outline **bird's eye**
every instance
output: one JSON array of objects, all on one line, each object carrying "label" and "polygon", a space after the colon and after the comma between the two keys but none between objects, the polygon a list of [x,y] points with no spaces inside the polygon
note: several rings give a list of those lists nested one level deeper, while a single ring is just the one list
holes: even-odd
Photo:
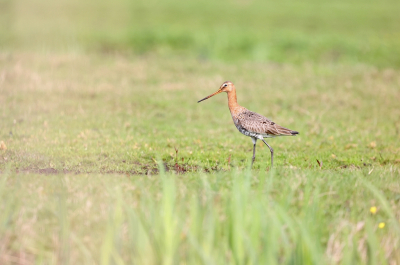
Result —
[{"label": "bird's eye", "polygon": [[226,82],[223,86],[223,87],[227,87],[227,86]]}]

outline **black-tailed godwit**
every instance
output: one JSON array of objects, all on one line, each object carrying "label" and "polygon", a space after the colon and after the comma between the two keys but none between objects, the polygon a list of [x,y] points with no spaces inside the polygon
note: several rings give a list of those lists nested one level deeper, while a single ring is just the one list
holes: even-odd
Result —
[{"label": "black-tailed godwit", "polygon": [[228,104],[231,114],[234,123],[237,129],[243,134],[252,138],[253,144],[253,149],[252,166],[255,160],[255,155],[256,143],[258,139],[262,140],[269,148],[271,153],[271,168],[273,165],[273,156],[274,152],[270,145],[263,138],[270,138],[280,136],[293,136],[299,134],[298,132],[283,127],[275,123],[263,116],[257,113],[248,110],[237,103],[236,89],[233,83],[229,81],[225,81],[216,92],[198,101],[198,103],[207,99],[222,92],[227,92],[228,98]]}]

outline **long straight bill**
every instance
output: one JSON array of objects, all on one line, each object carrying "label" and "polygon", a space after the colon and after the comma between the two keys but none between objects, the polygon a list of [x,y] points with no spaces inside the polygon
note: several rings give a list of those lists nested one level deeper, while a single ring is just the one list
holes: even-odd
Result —
[{"label": "long straight bill", "polygon": [[223,91],[219,90],[218,91],[198,101],[199,104],[201,101],[203,101],[213,96],[222,92]]}]

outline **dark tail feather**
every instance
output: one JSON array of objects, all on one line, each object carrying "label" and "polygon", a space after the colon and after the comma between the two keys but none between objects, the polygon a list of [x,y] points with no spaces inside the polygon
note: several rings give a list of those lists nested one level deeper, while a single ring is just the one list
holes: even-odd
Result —
[{"label": "dark tail feather", "polygon": [[291,136],[299,134],[299,132],[291,130],[281,126],[275,124],[274,126],[277,130],[276,129],[277,133],[276,135],[282,135]]}]

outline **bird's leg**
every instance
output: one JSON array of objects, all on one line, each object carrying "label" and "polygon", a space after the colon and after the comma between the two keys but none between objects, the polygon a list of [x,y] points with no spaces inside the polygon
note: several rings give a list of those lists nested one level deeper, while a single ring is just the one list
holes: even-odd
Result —
[{"label": "bird's leg", "polygon": [[253,154],[251,166],[251,168],[255,160],[256,143],[257,139],[258,138],[253,138],[252,136],[253,146]]},{"label": "bird's leg", "polygon": [[251,168],[255,160],[255,156],[256,144],[254,144],[253,147],[253,154]]},{"label": "bird's leg", "polygon": [[261,140],[269,147],[271,154],[271,169],[273,166],[273,150],[271,146],[269,146],[267,142],[263,139]]}]

